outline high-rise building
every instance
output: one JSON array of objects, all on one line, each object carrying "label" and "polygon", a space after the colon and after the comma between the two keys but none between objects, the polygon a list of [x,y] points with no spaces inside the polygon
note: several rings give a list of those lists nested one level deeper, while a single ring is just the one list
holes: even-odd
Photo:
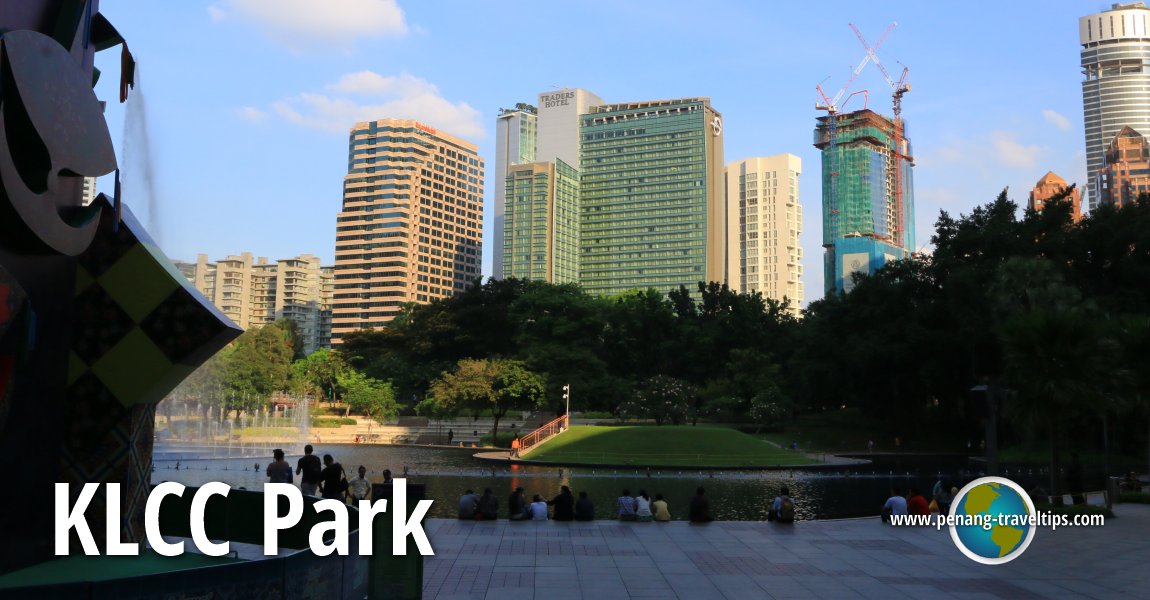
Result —
[{"label": "high-rise building", "polygon": [[336,251],[331,343],[340,344],[344,336],[356,330],[381,327],[395,317],[406,302],[424,303],[458,293],[481,275],[484,164],[474,144],[414,120],[386,119],[357,123],[350,131],[348,175],[344,179],[343,209],[337,216]]},{"label": "high-rise building", "polygon": [[[721,115],[711,107],[708,97],[678,99],[593,106],[582,117],[580,166],[580,283],[591,294],[616,295],[634,289],[653,288],[665,293],[684,286],[693,291],[699,282],[726,282],[727,224]],[[542,115],[539,134],[543,139]]]},{"label": "high-rise building", "polygon": [[759,292],[765,297],[780,301],[789,300],[789,311],[798,316],[804,297],[802,278],[802,250],[799,239],[802,228],[802,210],[799,193],[799,179],[802,169],[800,158],[790,153],[771,156],[750,158],[728,164],[726,170],[728,225],[728,268],[727,281],[732,289],[745,292]]},{"label": "high-rise building", "polygon": [[1143,193],[1150,193],[1150,145],[1145,137],[1130,127],[1125,127],[1111,140],[1105,155],[1105,165],[1096,173],[1099,190],[1100,203],[1122,206],[1132,203]]},{"label": "high-rise building", "polygon": [[97,177],[84,177],[82,181],[82,206],[88,206],[93,202],[97,196]]},{"label": "high-rise building", "polygon": [[871,274],[890,261],[906,258],[915,248],[913,186],[913,156],[904,121],[896,122],[872,111],[864,110],[836,115],[836,139],[832,145],[828,126],[831,116],[819,117],[815,135],[815,146],[822,151],[823,244],[826,251],[824,259],[824,287],[826,293],[850,291],[853,273]]},{"label": "high-rise building", "polygon": [[264,257],[253,258],[252,253],[243,253],[237,256],[229,256],[214,263],[209,262],[206,254],[198,254],[196,263],[174,261],[176,268],[209,300],[243,329],[262,326],[284,318],[294,321],[302,338],[304,352],[309,354],[317,349],[330,346],[331,331],[332,267],[322,267],[318,258],[309,254],[279,260],[272,264]]},{"label": "high-rise building", "polygon": [[324,338],[330,339],[330,329],[324,332],[325,322],[324,313],[327,312],[329,322],[331,296],[324,296],[324,268],[320,264],[319,258],[313,255],[307,254],[296,257],[278,260],[276,266],[275,292],[273,316],[275,321],[283,318],[290,319],[296,323],[299,334],[303,341],[303,351],[307,355],[324,346]]},{"label": "high-rise building", "polygon": [[1097,177],[1104,165],[1107,146],[1123,127],[1130,127],[1144,135],[1150,134],[1150,69],[1145,65],[1150,64],[1150,9],[1142,2],[1112,4],[1112,9],[1079,18],[1082,69],[1084,78],[1082,83],[1088,182],[1088,202],[1091,209],[1097,206],[1102,196]]},{"label": "high-rise building", "polygon": [[[1028,203],[1028,208],[1040,212],[1042,211],[1046,202],[1053,197],[1064,192],[1068,182],[1051,171],[1042,177],[1029,194]],[[1072,205],[1072,215],[1075,223],[1082,218],[1079,189],[1073,188],[1068,198]]]},{"label": "high-rise building", "polygon": [[541,280],[553,283],[569,283],[578,281],[579,223],[579,174],[562,160],[557,159],[553,162],[534,163],[512,167],[505,180],[506,216],[502,246],[505,259],[503,274],[507,277]]},{"label": "high-rise building", "polygon": [[496,242],[492,250],[493,258],[493,278],[504,279],[504,260],[502,239],[504,235],[505,205],[505,188],[502,184],[512,166],[535,162],[537,124],[536,107],[520,103],[513,109],[502,109],[496,121],[496,165],[493,231],[493,238]]},{"label": "high-rise building", "polygon": [[589,112],[592,106],[606,104],[599,96],[587,90],[576,88],[564,88],[564,89],[540,93],[538,97],[538,134],[534,161],[551,162],[561,160],[574,169],[581,172],[580,157],[580,128],[581,116]]}]

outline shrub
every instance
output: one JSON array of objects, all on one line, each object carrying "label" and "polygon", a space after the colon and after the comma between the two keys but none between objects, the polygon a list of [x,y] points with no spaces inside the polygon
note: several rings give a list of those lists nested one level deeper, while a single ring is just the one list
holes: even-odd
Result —
[{"label": "shrub", "polygon": [[354,418],[334,417],[312,417],[310,421],[310,426],[320,428],[333,428],[345,425],[355,425],[359,422]]},{"label": "shrub", "polygon": [[1150,504],[1150,493],[1142,492],[1122,492],[1119,498],[1120,502],[1125,503],[1131,503]]}]

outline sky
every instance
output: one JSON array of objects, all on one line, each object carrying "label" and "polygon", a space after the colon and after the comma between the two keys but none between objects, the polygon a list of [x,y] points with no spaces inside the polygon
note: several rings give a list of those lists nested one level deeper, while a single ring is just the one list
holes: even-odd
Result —
[{"label": "sky", "polygon": [[[788,152],[801,156],[805,304],[822,296],[820,157],[813,142],[817,83],[833,96],[867,54],[848,24],[854,23],[872,45],[890,24],[897,23],[876,54],[895,80],[907,66],[912,89],[903,98],[903,115],[913,147],[917,249],[927,251],[940,209],[958,215],[994,199],[1004,188],[1023,207],[1029,191],[1048,170],[1081,185],[1086,179],[1077,22],[1081,16],[1108,9],[1110,3],[1059,0],[1037,3],[846,1],[801,2],[596,0],[531,2],[452,0],[226,0],[163,2],[104,0],[99,9],[126,39],[139,65],[138,86],[125,106],[117,103],[120,52],[111,49],[96,56],[103,76],[97,86],[124,171],[124,199],[172,259],[192,260],[202,252],[213,260],[247,251],[273,260],[309,253],[333,263],[335,226],[347,164],[348,131],[355,122],[391,117],[416,119],[476,143],[487,164],[483,273],[490,276],[495,164],[495,118],[500,107],[536,101],[538,93],[565,87],[590,89],[609,103],[705,96],[724,117],[725,162]],[[850,89],[868,91],[868,108],[891,114],[890,88],[873,64],[867,64]],[[99,190],[111,194],[110,178],[102,178]],[[858,95],[844,109],[863,108]]]}]

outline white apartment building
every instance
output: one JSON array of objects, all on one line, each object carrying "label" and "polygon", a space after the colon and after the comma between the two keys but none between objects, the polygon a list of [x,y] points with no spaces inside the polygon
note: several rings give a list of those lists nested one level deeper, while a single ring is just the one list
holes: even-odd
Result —
[{"label": "white apartment building", "polygon": [[799,180],[802,169],[800,158],[792,153],[751,158],[729,163],[726,169],[728,236],[727,283],[733,289],[746,292],[757,291],[766,297],[781,301],[785,298],[790,301],[790,311],[798,317],[804,299],[802,253],[799,238],[802,231],[802,211],[799,192]]}]

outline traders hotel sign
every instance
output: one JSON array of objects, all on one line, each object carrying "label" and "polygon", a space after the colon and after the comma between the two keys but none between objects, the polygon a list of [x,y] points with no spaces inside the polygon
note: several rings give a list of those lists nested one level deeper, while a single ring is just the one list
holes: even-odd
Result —
[{"label": "traders hotel sign", "polygon": [[541,94],[540,99],[543,108],[550,108],[569,105],[569,101],[575,98],[575,91],[565,91],[542,95]]}]

